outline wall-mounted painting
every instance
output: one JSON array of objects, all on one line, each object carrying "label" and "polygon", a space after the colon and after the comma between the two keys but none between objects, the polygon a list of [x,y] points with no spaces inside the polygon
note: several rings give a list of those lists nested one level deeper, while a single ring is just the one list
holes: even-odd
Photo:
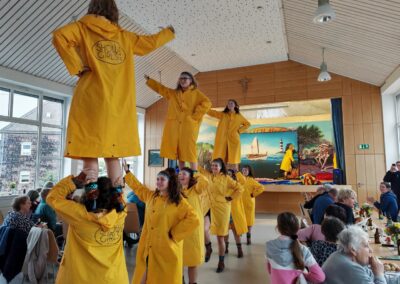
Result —
[{"label": "wall-mounted painting", "polygon": [[152,150],[148,150],[148,166],[151,167],[163,167],[164,165],[164,160],[160,155],[160,151],[158,148],[157,150],[153,149]]}]

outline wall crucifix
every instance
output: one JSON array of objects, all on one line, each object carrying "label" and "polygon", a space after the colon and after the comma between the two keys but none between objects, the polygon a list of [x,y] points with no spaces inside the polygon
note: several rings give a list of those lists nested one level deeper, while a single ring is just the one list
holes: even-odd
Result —
[{"label": "wall crucifix", "polygon": [[243,94],[247,94],[248,89],[248,85],[251,81],[252,80],[246,77],[245,77],[241,79],[237,82],[241,85]]}]

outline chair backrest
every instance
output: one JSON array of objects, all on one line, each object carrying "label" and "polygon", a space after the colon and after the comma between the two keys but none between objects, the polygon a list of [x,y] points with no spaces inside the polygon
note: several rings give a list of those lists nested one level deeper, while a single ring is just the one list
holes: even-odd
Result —
[{"label": "chair backrest", "polygon": [[47,257],[47,261],[50,263],[57,263],[58,258],[59,250],[54,233],[50,230],[47,230],[48,234],[49,244],[49,249]]},{"label": "chair backrest", "polygon": [[299,204],[302,216],[302,217],[306,217],[304,206],[301,202],[300,204]]},{"label": "chair backrest", "polygon": [[63,220],[62,223],[62,232],[64,240],[66,240],[68,232],[69,224]]},{"label": "chair backrest", "polygon": [[132,203],[127,203],[126,206],[127,212],[127,216],[125,220],[124,228],[124,232],[127,233],[139,233],[140,231],[140,227],[138,211],[136,204]]}]

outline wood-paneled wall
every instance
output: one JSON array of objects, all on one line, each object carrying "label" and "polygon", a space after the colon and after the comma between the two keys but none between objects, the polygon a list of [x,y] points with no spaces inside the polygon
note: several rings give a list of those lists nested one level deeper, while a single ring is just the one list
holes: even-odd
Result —
[{"label": "wood-paneled wall", "polygon": [[[333,80],[321,83],[316,80],[320,70],[292,61],[285,61],[276,63],[222,70],[199,73],[196,77],[200,88],[210,99],[215,107],[223,107],[230,98],[237,100],[239,104],[244,105],[319,99],[324,98],[336,98],[341,97],[343,101],[343,115],[347,182],[357,191],[360,202],[364,202],[367,196],[377,197],[377,188],[385,173],[383,123],[380,91],[378,87],[331,73]],[[145,146],[146,150],[160,147],[163,124],[166,112],[166,103],[164,99],[149,107],[146,111],[146,133]],[[145,183],[154,186],[156,172],[161,168],[149,168],[145,166]],[[247,93],[243,92],[242,87],[239,81],[245,77],[249,80]],[[366,143],[370,145],[369,150],[359,150],[357,145]]]}]

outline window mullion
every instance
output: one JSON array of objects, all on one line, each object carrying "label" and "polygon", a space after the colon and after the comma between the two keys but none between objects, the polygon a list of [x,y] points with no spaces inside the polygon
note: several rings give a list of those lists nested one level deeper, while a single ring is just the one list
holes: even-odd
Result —
[{"label": "window mullion", "polygon": [[39,110],[38,117],[39,124],[38,131],[38,141],[37,146],[36,165],[36,170],[35,187],[37,188],[39,184],[40,168],[40,164],[41,156],[40,158],[41,151],[42,131],[42,125],[43,105],[43,96],[41,95],[39,95],[38,110]]}]

